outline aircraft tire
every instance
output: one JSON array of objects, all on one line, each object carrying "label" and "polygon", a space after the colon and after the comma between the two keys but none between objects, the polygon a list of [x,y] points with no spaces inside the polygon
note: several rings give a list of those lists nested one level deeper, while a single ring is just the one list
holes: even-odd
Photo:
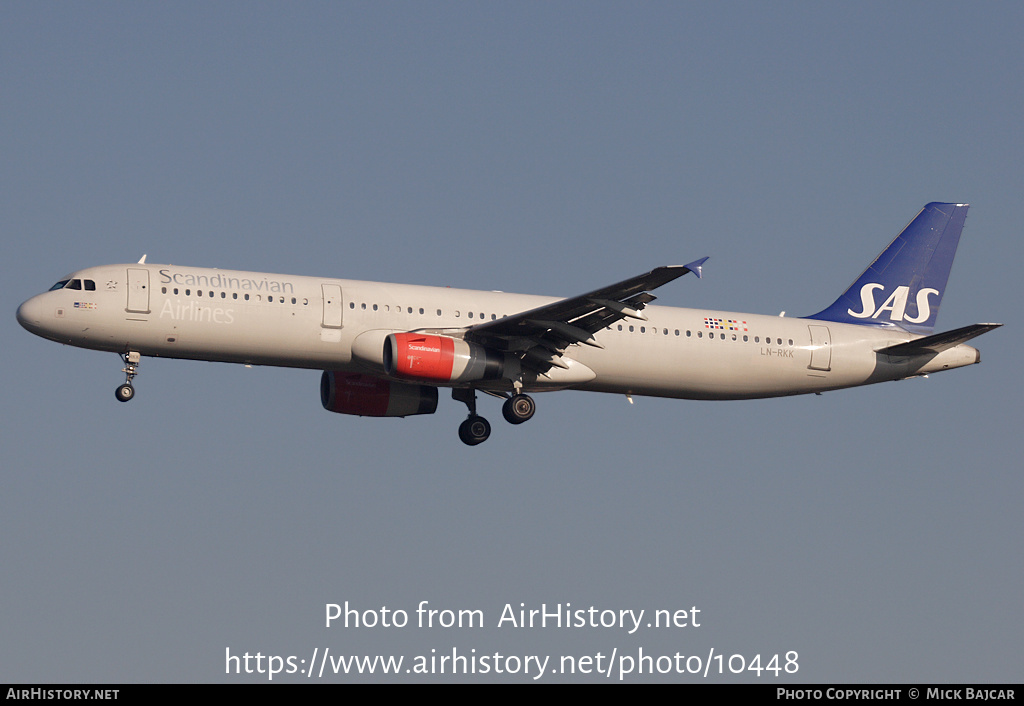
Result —
[{"label": "aircraft tire", "polygon": [[536,410],[536,404],[531,396],[523,394],[517,394],[506,400],[502,407],[502,413],[505,419],[510,423],[516,425],[527,421],[532,418]]},{"label": "aircraft tire", "polygon": [[135,393],[133,386],[129,383],[125,383],[118,386],[115,391],[115,396],[119,402],[128,402],[133,398]]},{"label": "aircraft tire", "polygon": [[467,445],[474,446],[484,442],[488,439],[491,429],[489,422],[484,418],[477,415],[473,415],[466,419],[459,427],[459,437]]}]

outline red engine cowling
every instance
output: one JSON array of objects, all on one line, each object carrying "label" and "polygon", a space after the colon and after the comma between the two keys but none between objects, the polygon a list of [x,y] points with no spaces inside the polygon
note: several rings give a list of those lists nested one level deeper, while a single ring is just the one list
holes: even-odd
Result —
[{"label": "red engine cowling", "polygon": [[383,357],[384,367],[388,375],[395,377],[442,382],[460,382],[501,378],[504,367],[504,357],[476,344],[445,336],[411,333],[388,334],[384,343]]},{"label": "red engine cowling", "polygon": [[364,374],[333,371],[324,371],[321,381],[321,399],[323,407],[329,411],[345,414],[378,417],[401,417],[420,414],[432,414],[436,411],[438,400],[438,391],[436,387],[390,381]]}]

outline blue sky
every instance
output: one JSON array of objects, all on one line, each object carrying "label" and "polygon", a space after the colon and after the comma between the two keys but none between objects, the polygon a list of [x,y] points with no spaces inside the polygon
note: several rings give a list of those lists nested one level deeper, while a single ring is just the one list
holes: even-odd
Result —
[{"label": "blue sky", "polygon": [[[431,649],[578,656],[603,652],[763,655],[799,651],[799,682],[975,682],[1020,680],[1022,379],[1009,354],[1021,348],[1019,215],[1024,174],[1022,9],[1009,3],[513,3],[302,3],[49,4],[9,2],[0,7],[0,207],[4,213],[3,456],[0,681],[260,681],[264,675],[225,675],[225,649],[273,654],[429,654]],[[989,320],[1007,326],[978,340],[982,365],[918,380],[785,400],[706,403],[572,393],[539,396],[537,417],[518,428],[499,423],[487,444],[466,449],[454,433],[465,408],[443,395],[436,416],[398,420],[349,419],[320,409],[317,372],[144,359],[131,405],[113,400],[121,363],[115,356],[58,346],[25,333],[13,318],[18,304],[76,268],[118,262],[157,262],[570,296],[647,270],[711,255],[703,280],[684,278],[658,291],[661,304],[764,313],[811,314],[830,303],[926,202],[938,200],[972,204],[938,324],[943,329]],[[496,628],[505,603],[622,609],[701,608],[701,628],[648,630]],[[324,628],[324,604],[347,601],[364,608],[480,608],[488,625],[475,630]],[[462,680],[529,681],[529,676],[491,674]],[[484,400],[481,411],[499,421],[497,404]]]}]

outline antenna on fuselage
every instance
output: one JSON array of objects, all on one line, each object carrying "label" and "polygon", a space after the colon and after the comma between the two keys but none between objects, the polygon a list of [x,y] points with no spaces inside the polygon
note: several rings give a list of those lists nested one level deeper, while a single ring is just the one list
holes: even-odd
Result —
[{"label": "antenna on fuselage", "polygon": [[138,262],[138,264],[145,264],[145,261],[147,256],[148,255],[144,254],[143,255]]}]

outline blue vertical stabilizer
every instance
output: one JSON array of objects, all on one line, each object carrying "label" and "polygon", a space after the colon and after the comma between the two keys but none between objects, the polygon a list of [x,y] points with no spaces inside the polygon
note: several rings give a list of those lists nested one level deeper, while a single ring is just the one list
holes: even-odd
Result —
[{"label": "blue vertical stabilizer", "polygon": [[844,323],[877,326],[897,326],[913,333],[929,333],[933,331],[969,205],[933,202],[927,205],[834,303],[824,310],[807,318]]}]

